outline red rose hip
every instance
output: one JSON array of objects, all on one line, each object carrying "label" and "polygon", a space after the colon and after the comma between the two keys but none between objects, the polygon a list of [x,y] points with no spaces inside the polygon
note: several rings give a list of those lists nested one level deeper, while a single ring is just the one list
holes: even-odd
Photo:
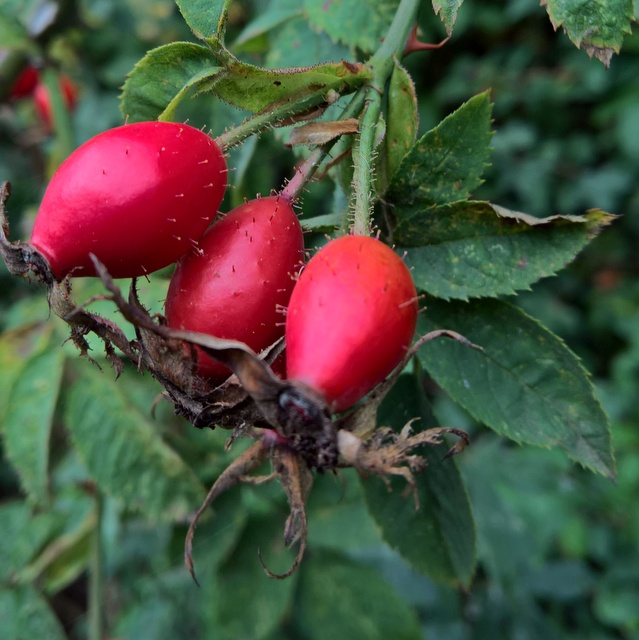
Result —
[{"label": "red rose hip", "polygon": [[99,134],[79,147],[61,164],[48,185],[35,221],[31,243],[49,262],[55,277],[96,275],[89,254],[94,253],[114,278],[146,275],[173,263],[195,245],[216,215],[226,187],[226,163],[222,152],[213,139],[198,129],[182,124],[163,122],[143,122],[118,127]]},{"label": "red rose hip", "polygon": [[[258,352],[271,345],[284,334],[284,318],[279,309],[287,305],[294,285],[294,275],[299,269],[303,255],[303,235],[298,219],[289,202],[279,195],[252,200],[234,209],[213,225],[202,238],[197,249],[188,253],[179,261],[169,287],[165,308],[167,323],[172,328],[201,332],[221,338],[239,340]],[[231,374],[229,369],[198,349],[198,374],[220,383]]]},{"label": "red rose hip", "polygon": [[289,379],[301,381],[323,395],[332,411],[342,411],[353,405],[381,381],[399,364],[411,342],[415,331],[418,310],[416,290],[409,270],[399,256],[381,241],[366,236],[345,236],[332,241],[319,250],[304,269],[292,293],[286,317],[287,373]]}]

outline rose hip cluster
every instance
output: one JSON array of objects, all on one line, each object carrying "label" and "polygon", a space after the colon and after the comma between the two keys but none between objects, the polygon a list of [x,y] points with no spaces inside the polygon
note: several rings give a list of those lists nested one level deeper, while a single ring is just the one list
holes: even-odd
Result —
[{"label": "rose hip cluster", "polygon": [[[226,189],[227,169],[224,154],[213,139],[198,129],[178,123],[144,122],[111,129],[84,143],[61,165],[48,186],[35,222],[30,244],[47,259],[55,279],[96,275],[90,255],[95,255],[114,278],[143,276],[177,262],[168,290],[165,311],[168,326],[240,341],[259,353],[285,335],[287,376],[319,392],[333,412],[341,412],[356,403],[397,366],[413,338],[417,314],[417,296],[410,272],[395,252],[376,238],[349,235],[328,242],[304,267],[303,230],[289,200],[282,195],[256,198],[223,215],[217,215]],[[217,385],[232,372],[198,349],[197,374]]]}]

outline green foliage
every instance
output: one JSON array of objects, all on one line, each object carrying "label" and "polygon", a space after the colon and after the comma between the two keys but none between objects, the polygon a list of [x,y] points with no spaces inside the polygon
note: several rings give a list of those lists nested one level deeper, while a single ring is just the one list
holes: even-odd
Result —
[{"label": "green foliage", "polygon": [[286,553],[281,534],[281,524],[276,517],[277,511],[271,510],[268,515],[249,520],[235,550],[219,568],[217,582],[211,583],[208,597],[213,604],[208,615],[213,618],[223,637],[263,638],[277,628],[290,608],[298,578],[274,582],[266,577],[257,557],[256,549],[260,549],[264,562],[275,572],[284,572],[294,557]]},{"label": "green foliage", "polygon": [[50,433],[62,378],[65,356],[59,349],[50,349],[28,360],[11,387],[10,398],[5,406],[3,432],[6,454],[20,476],[22,486],[29,497],[36,503],[42,505],[47,502],[48,495],[49,455]]},{"label": "green foliage", "polygon": [[153,49],[139,62],[128,76],[124,88],[121,104],[122,113],[131,123],[158,119],[163,120],[171,120],[175,114],[176,107],[190,89],[197,86],[201,80],[219,72],[221,68],[216,66],[210,51],[206,47],[186,42],[176,42]]},{"label": "green foliage", "polygon": [[7,638],[20,638],[45,637],[54,640],[63,640],[67,637],[60,623],[46,602],[33,586],[25,586],[14,589],[0,588],[0,615],[3,621],[3,632]]},{"label": "green foliage", "polygon": [[228,13],[228,8],[232,0],[215,0],[211,2],[207,0],[177,0],[177,5],[185,20],[194,33],[201,40],[213,38],[220,40],[223,39]]},{"label": "green foliage", "polygon": [[458,12],[464,0],[450,0],[446,2],[442,2],[438,0],[433,0],[432,4],[435,14],[439,15],[449,35],[452,33],[457,18]]},{"label": "green foliage", "polygon": [[[382,158],[386,161],[381,171],[383,171],[387,182],[392,181],[401,166],[401,161],[413,146],[416,140],[418,123],[417,98],[413,81],[403,66],[395,59],[395,65],[390,80],[388,90],[388,107],[386,131]],[[382,192],[386,189],[377,189]]]},{"label": "green foliage", "polygon": [[304,6],[311,28],[317,31],[323,31],[328,34],[331,39],[352,47],[356,47],[367,53],[372,53],[377,47],[379,42],[386,34],[398,5],[398,0],[344,0],[340,2],[331,2],[327,3],[323,0],[304,0]]},{"label": "green foliage", "polygon": [[290,70],[271,71],[235,61],[230,63],[226,71],[213,79],[202,83],[201,91],[212,91],[221,99],[236,107],[248,110],[253,113],[258,113],[270,105],[297,101],[306,109],[325,101],[329,92],[348,93],[370,79],[370,71],[364,67],[355,67],[342,63],[320,65],[306,69],[295,68]]}]

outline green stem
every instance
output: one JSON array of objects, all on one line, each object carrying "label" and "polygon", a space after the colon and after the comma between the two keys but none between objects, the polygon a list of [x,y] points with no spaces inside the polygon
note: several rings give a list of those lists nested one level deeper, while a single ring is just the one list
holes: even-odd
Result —
[{"label": "green stem", "polygon": [[376,130],[380,116],[383,91],[393,70],[395,58],[401,56],[411,30],[415,22],[420,0],[402,0],[398,8],[384,41],[368,63],[375,73],[372,83],[367,87],[365,97],[366,102],[364,114],[360,120],[359,134],[353,147],[354,176],[353,177],[354,195],[352,231],[357,235],[369,235],[371,230],[372,194],[373,171],[372,162],[375,146]]},{"label": "green stem", "polygon": [[366,94],[366,104],[364,113],[360,121],[360,132],[353,147],[353,185],[355,185],[355,197],[353,211],[353,219],[352,230],[355,235],[370,235],[371,228],[372,190],[373,170],[372,166],[377,124],[379,120],[381,109],[381,96],[375,87],[369,87]]},{"label": "green stem", "polygon": [[104,578],[103,573],[101,534],[103,503],[103,498],[98,489],[96,489],[95,507],[96,511],[96,524],[92,534],[91,545],[91,551],[89,571],[89,600],[88,613],[89,621],[88,636],[89,640],[103,640],[104,634],[102,608],[104,602],[103,591]]}]

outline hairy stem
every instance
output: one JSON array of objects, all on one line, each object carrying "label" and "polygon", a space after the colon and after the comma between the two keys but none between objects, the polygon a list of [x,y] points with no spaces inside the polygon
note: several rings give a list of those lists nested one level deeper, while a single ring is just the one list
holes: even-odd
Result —
[{"label": "hairy stem", "polygon": [[381,109],[381,96],[374,86],[367,89],[365,110],[360,122],[360,133],[353,146],[353,161],[354,167],[353,182],[355,194],[352,230],[355,235],[370,235],[371,227],[370,221],[372,206],[372,190],[373,170],[372,166],[376,133],[376,128]]},{"label": "hairy stem", "polygon": [[372,194],[372,160],[374,155],[376,132],[381,110],[381,102],[384,89],[392,72],[395,58],[400,57],[415,21],[420,0],[401,0],[401,1],[384,41],[368,62],[374,72],[374,79],[365,91],[365,110],[360,122],[360,131],[353,148],[354,175],[353,179],[354,195],[352,231],[357,235],[369,235],[371,230],[371,214],[373,205]]}]

